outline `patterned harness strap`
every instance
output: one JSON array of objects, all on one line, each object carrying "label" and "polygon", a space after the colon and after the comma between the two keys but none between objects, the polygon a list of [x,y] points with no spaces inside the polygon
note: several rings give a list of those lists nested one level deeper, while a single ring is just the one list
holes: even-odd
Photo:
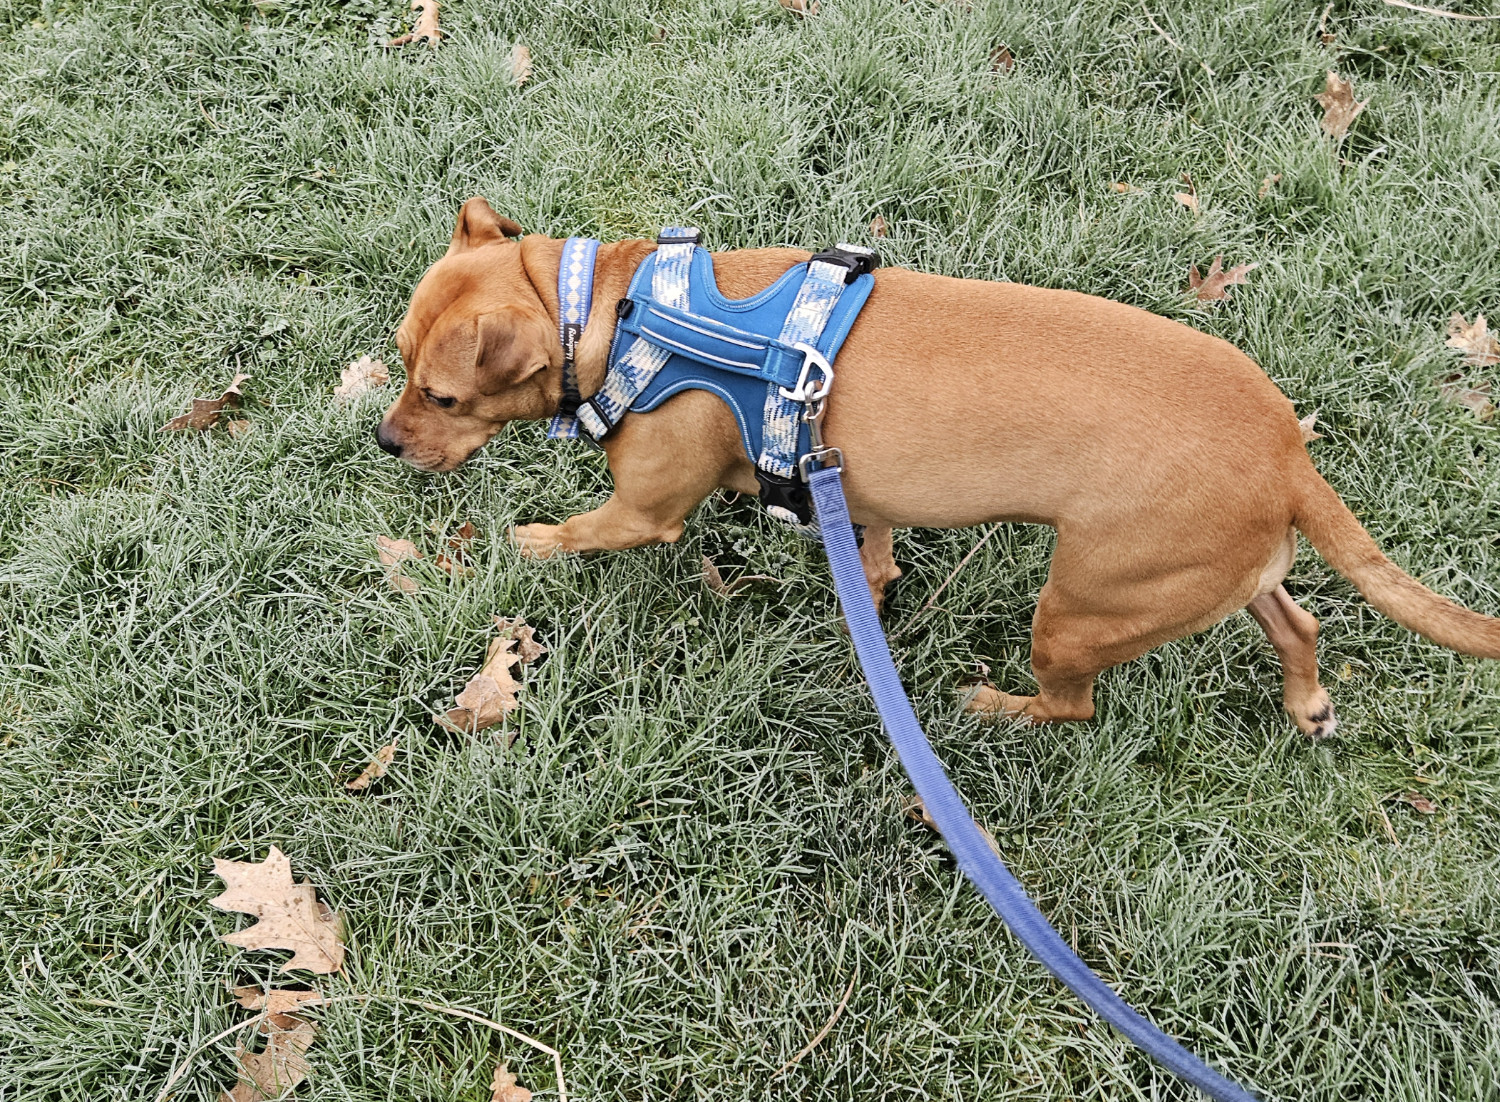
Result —
[{"label": "patterned harness strap", "polygon": [[549,438],[573,439],[580,435],[576,413],[581,402],[577,379],[575,359],[577,343],[587,322],[591,307],[595,266],[599,240],[573,237],[564,242],[558,280],[559,314],[559,335],[564,353],[562,401],[549,426]]},{"label": "patterned harness strap", "polygon": [[[577,416],[584,429],[596,438],[604,436],[655,377],[672,355],[671,351],[637,338],[613,364],[600,391],[578,408]],[[668,226],[659,237],[652,283],[652,298],[666,305],[684,311],[689,310],[689,285],[690,265],[699,237],[697,229]]]}]

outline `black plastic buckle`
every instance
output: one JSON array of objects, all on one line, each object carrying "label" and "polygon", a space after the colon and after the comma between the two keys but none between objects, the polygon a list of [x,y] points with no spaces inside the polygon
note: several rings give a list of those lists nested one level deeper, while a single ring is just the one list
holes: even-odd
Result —
[{"label": "black plastic buckle", "polygon": [[[598,418],[605,426],[605,432],[595,439],[599,440],[608,435],[616,427],[617,422],[611,420],[596,400],[592,396],[584,401],[594,412]],[[584,433],[592,438],[591,433]]]},{"label": "black plastic buckle", "polygon": [[875,250],[867,247],[844,244],[840,244],[817,253],[811,260],[836,264],[846,268],[845,284],[851,284],[862,275],[872,273],[880,264],[880,258]]},{"label": "black plastic buckle", "polygon": [[698,245],[701,241],[701,232],[695,231],[689,234],[665,235],[659,235],[657,239],[658,245],[688,244]]},{"label": "black plastic buckle", "polygon": [[813,519],[813,508],[810,488],[804,483],[795,479],[777,476],[757,467],[756,477],[760,485],[759,498],[762,504],[767,507],[776,506],[786,510],[796,516],[801,525],[810,525]]}]

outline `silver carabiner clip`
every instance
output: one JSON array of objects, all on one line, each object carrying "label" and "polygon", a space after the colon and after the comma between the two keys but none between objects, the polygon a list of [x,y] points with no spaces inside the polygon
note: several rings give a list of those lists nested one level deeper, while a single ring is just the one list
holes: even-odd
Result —
[{"label": "silver carabiner clip", "polygon": [[[830,361],[815,348],[805,343],[799,342],[791,346],[804,355],[803,364],[794,388],[779,387],[779,393],[786,399],[809,405],[826,399],[834,380],[834,374]],[[814,388],[812,378],[813,368],[819,372],[818,385]]]}]

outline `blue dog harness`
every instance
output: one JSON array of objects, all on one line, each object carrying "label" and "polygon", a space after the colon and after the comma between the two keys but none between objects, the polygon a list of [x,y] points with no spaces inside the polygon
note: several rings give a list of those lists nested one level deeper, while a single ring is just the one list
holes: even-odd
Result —
[{"label": "blue dog harness", "polygon": [[877,259],[872,250],[842,244],[795,267],[762,292],[738,301],[724,297],[716,285],[710,253],[700,246],[697,230],[673,227],[662,231],[657,250],[641,263],[616,311],[618,320],[602,389],[585,400],[578,393],[572,354],[588,314],[596,240],[576,238],[565,241],[559,279],[560,329],[564,350],[564,401],[549,429],[549,437],[572,438],[583,432],[597,441],[607,435],[627,412],[648,412],[683,390],[698,389],[716,394],[734,413],[747,455],[756,463],[762,501],[777,518],[805,526],[812,522],[811,500],[798,462],[812,450],[812,425],[803,417],[809,397],[831,385],[833,361],[872,290]]},{"label": "blue dog harness", "polygon": [[664,230],[655,253],[643,261],[617,311],[619,319],[602,389],[586,401],[579,397],[573,360],[577,339],[587,321],[597,240],[573,238],[565,243],[559,279],[560,333],[565,355],[563,405],[549,427],[549,437],[602,439],[627,412],[647,412],[684,389],[707,389],[722,398],[735,414],[747,452],[756,461],[762,499],[774,515],[806,525],[815,514],[851,637],[887,735],[961,869],[1023,944],[1063,984],[1158,1063],[1219,1102],[1256,1102],[1253,1095],[1222,1076],[1131,1008],[1080,959],[1031,901],[967,810],[925,736],[899,679],[866,582],[841,482],[842,454],[822,441],[821,420],[834,379],[831,363],[873,286],[874,252],[841,246],[794,268],[765,291],[744,300],[726,300],[717,290],[709,254],[699,246],[695,229]]}]

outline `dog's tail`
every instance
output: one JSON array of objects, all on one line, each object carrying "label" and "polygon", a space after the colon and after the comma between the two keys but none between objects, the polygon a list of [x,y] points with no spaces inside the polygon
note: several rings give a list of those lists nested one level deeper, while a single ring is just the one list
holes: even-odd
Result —
[{"label": "dog's tail", "polygon": [[1485,658],[1500,658],[1500,619],[1473,612],[1429,590],[1386,557],[1330,485],[1307,463],[1293,523],[1332,567],[1349,579],[1371,605],[1404,626],[1450,649]]}]

